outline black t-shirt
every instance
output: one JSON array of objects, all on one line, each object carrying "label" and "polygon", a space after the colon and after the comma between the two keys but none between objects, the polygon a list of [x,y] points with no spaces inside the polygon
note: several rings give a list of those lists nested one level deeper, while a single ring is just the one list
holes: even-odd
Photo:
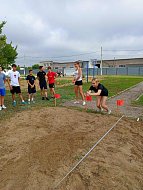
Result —
[{"label": "black t-shirt", "polygon": [[89,90],[94,91],[96,93],[99,91],[97,90],[101,90],[101,92],[100,96],[108,96],[108,91],[103,85],[99,83],[97,87],[95,87],[91,86]]},{"label": "black t-shirt", "polygon": [[46,72],[42,71],[39,71],[37,74],[38,79],[39,77],[39,82],[41,83],[46,82],[45,77],[46,76]]},{"label": "black t-shirt", "polygon": [[[26,77],[26,80],[29,80],[29,82],[32,86],[34,83],[34,81],[37,79],[32,75],[33,76],[29,75]],[[29,83],[28,86],[30,86]]]}]

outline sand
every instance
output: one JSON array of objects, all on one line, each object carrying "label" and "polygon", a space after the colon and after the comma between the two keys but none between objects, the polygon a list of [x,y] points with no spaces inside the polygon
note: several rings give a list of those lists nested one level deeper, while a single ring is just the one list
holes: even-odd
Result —
[{"label": "sand", "polygon": [[[14,117],[0,123],[0,190],[47,190],[54,189],[55,186],[66,174],[82,157],[95,143],[119,118],[111,115],[103,115],[92,113],[87,113],[84,111],[73,110],[66,108],[45,108],[40,110],[34,110],[24,111],[13,116]],[[143,190],[143,122],[138,122],[126,118],[121,120],[121,121],[109,134],[91,153],[79,166],[79,167],[60,184],[57,189],[62,190]]]}]

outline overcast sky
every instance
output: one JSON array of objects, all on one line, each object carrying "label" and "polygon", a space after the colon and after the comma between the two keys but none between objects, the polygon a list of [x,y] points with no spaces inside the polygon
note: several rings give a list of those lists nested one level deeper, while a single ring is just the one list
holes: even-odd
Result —
[{"label": "overcast sky", "polygon": [[17,63],[23,64],[24,56],[26,65],[44,60],[71,61],[79,59],[83,60],[96,59],[100,59],[100,48],[103,47],[103,58],[105,59],[139,57],[143,57],[143,0],[0,0],[0,21],[5,20],[7,23],[2,33],[7,34],[8,42],[12,41],[14,46],[18,44],[18,56]]}]

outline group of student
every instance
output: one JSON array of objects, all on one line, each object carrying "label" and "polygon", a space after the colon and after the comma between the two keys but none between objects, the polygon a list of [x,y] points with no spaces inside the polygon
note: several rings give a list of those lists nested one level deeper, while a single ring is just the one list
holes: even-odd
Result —
[{"label": "group of student", "polygon": [[[99,113],[103,111],[103,108],[109,115],[112,111],[108,108],[106,103],[108,95],[108,90],[101,84],[97,78],[92,79],[92,84],[87,92],[84,95],[82,85],[83,85],[82,78],[82,70],[78,61],[77,60],[74,64],[75,69],[73,82],[74,84],[74,88],[76,100],[74,103],[76,104],[80,103],[79,100],[79,93],[82,99],[82,103],[83,107],[86,103],[85,98],[85,96],[89,95],[90,96],[96,96],[96,105],[98,109]],[[4,98],[6,94],[5,83],[7,80],[12,96],[12,102],[13,106],[16,106],[16,103],[15,94],[18,94],[22,104],[26,104],[26,103],[23,98],[21,91],[20,84],[20,74],[17,70],[17,68],[16,64],[12,64],[12,70],[11,70],[5,75],[1,66],[0,67],[0,112],[2,109],[6,109],[6,107],[4,104]],[[48,72],[46,73],[43,66],[39,66],[39,71],[37,74],[37,78],[39,81],[39,88],[40,86],[42,100],[49,100],[47,92],[47,83],[49,86],[50,91],[51,95],[51,99],[55,97],[55,78],[57,77],[57,73],[52,71],[50,65],[48,68]],[[28,103],[29,105],[32,101],[34,104],[34,96],[36,92],[36,78],[33,74],[33,70],[29,70],[29,73],[26,78],[28,85]]]}]

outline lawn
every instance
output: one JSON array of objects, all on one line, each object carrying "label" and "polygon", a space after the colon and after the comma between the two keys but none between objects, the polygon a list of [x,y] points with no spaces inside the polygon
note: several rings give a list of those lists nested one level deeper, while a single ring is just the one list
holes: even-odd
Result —
[{"label": "lawn", "polygon": [[[8,89],[7,92],[5,99],[5,104],[7,107],[7,109],[0,112],[0,119],[5,119],[11,116],[17,112],[20,112],[24,110],[36,109],[40,109],[42,107],[50,107],[54,106],[53,99],[50,99],[50,101],[45,100],[41,100],[40,92],[38,88],[37,90],[36,97],[36,103],[34,104],[24,106],[20,105],[20,103],[18,97],[17,98],[17,102],[18,102],[16,107],[13,107],[11,103],[11,95]],[[142,81],[143,81],[143,77],[120,76],[119,76],[104,76],[101,78],[101,82],[109,91],[109,96],[111,96],[115,95],[123,90],[124,90]],[[59,107],[60,103],[71,100],[75,98],[74,90],[74,87],[72,83],[72,78],[66,78],[68,77],[64,78],[58,78],[57,80],[57,84],[55,89],[57,94],[58,93],[62,95],[61,96],[62,98],[57,100],[57,104]],[[27,86],[26,81],[23,80],[22,83],[22,90],[25,100],[27,100]],[[89,88],[91,83],[87,83],[84,81],[83,89],[85,93]],[[141,97],[141,98],[137,103],[141,105],[143,105],[143,97]]]}]

